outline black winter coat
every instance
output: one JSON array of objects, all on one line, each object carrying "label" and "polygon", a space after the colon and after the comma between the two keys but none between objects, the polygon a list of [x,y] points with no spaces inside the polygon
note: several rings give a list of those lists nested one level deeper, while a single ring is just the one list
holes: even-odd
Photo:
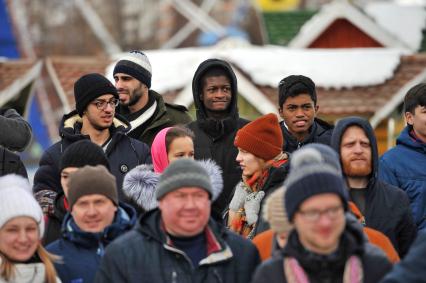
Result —
[{"label": "black winter coat", "polygon": [[284,139],[283,151],[286,152],[291,153],[303,146],[310,143],[319,143],[323,144],[330,145],[331,138],[333,131],[333,126],[322,120],[318,118],[315,118],[313,123],[311,127],[309,136],[304,140],[300,142],[292,135],[284,125],[284,121],[281,121],[280,124]]},{"label": "black winter coat", "polygon": [[361,229],[356,227],[348,221],[346,227],[340,239],[338,250],[331,255],[325,256],[312,253],[305,249],[300,242],[297,232],[294,229],[289,236],[287,244],[282,251],[278,252],[277,256],[263,263],[256,271],[252,283],[283,283],[288,282],[284,276],[284,267],[283,262],[287,256],[297,259],[309,278],[309,282],[316,283],[342,283],[345,264],[348,258],[353,255],[359,256],[361,260],[363,268],[363,283],[376,283],[392,268],[392,264],[388,260],[382,251],[366,242]]},{"label": "black winter coat", "polygon": [[194,267],[192,263],[184,253],[176,248],[167,244],[166,236],[161,227],[161,215],[159,210],[155,209],[144,214],[135,229],[129,232],[109,245],[103,258],[94,282],[137,283],[151,282],[160,283],[184,283],[188,282],[195,283],[242,283],[250,282],[254,269],[260,261],[257,250],[252,243],[229,231],[212,220],[208,225],[222,249],[210,255],[198,267]]},{"label": "black winter coat", "polygon": [[[124,176],[128,171],[140,164],[151,163],[150,149],[147,145],[137,140],[130,138],[126,134],[130,126],[126,120],[117,114],[110,129],[111,135],[111,139],[105,152],[109,162],[111,172],[116,178],[117,186],[120,200],[126,201],[123,193],[121,189]],[[82,135],[80,132],[81,127],[80,118],[75,110],[63,117],[59,132],[62,140],[54,144],[45,151],[42,156],[39,165],[39,169],[45,166],[51,167],[51,172],[55,172],[56,184],[54,188],[50,188],[51,184],[42,184],[34,183],[34,190],[37,191],[37,188],[55,190],[62,189],[60,182],[60,174],[59,170],[61,157],[66,148],[71,144],[79,140],[85,139],[89,139],[89,136]],[[38,180],[40,183],[44,180]]]},{"label": "black winter coat", "polygon": [[[205,61],[200,65],[195,73],[192,83],[192,87],[194,102],[196,109],[197,120],[187,125],[195,133],[194,147],[196,159],[212,159],[221,167],[223,172],[224,188],[222,193],[212,206],[212,213],[215,215],[221,215],[228,205],[231,199],[235,186],[241,178],[241,170],[238,164],[235,160],[238,153],[237,149],[234,145],[235,136],[237,131],[250,121],[239,117],[237,105],[237,82],[235,74],[229,64],[224,61],[217,59],[210,59]],[[214,67],[223,68],[227,73],[231,81],[232,97],[231,103],[228,109],[228,117],[222,120],[216,120],[208,117],[203,103],[200,99],[200,95],[202,91],[201,79],[206,71]]]},{"label": "black winter coat", "polygon": [[12,152],[1,146],[0,147],[0,176],[3,176],[9,174],[16,174],[21,176],[25,178],[28,178],[27,172],[25,166],[21,160],[19,155],[13,152]]},{"label": "black winter coat", "polygon": [[340,152],[340,146],[343,135],[347,128],[354,125],[361,127],[369,138],[372,152],[372,173],[366,189],[365,222],[365,226],[375,229],[385,234],[390,239],[401,258],[406,254],[417,233],[417,228],[413,219],[407,195],[403,190],[378,180],[378,167],[379,163],[378,156],[377,144],[373,129],[367,121],[361,118],[355,117],[350,117],[339,121],[334,129],[332,138],[331,145],[337,152]]}]

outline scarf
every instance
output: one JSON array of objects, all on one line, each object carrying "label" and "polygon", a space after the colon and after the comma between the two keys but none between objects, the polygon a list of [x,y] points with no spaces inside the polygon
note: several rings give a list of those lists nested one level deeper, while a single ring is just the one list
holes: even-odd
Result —
[{"label": "scarf", "polygon": [[[294,257],[286,257],[283,264],[284,266],[284,276],[288,283],[309,283],[309,279],[308,276],[299,263]],[[345,264],[343,278],[343,283],[359,283],[363,282],[363,272],[361,260],[358,256],[353,255],[348,258]]]}]

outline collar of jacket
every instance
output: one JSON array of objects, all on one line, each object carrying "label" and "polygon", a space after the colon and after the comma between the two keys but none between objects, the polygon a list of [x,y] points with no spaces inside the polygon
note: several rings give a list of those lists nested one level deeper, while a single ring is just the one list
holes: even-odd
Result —
[{"label": "collar of jacket", "polygon": [[65,217],[62,226],[62,237],[78,245],[88,248],[98,248],[98,244],[106,245],[126,231],[131,229],[135,224],[137,220],[136,212],[132,207],[124,203],[120,202],[114,219],[112,224],[108,226],[101,232],[97,233],[93,233],[82,231],[76,224],[70,213],[68,212]]},{"label": "collar of jacket", "polygon": [[[226,228],[210,219],[206,228],[207,252],[207,257],[200,261],[200,265],[203,265],[215,263],[227,260],[233,257],[232,251],[223,238],[226,233]],[[174,247],[167,236],[162,225],[160,209],[159,208],[149,211],[142,215],[137,225],[136,230],[148,238],[158,242],[160,244],[166,249],[176,253],[178,253],[186,257],[184,252]]]},{"label": "collar of jacket", "polygon": [[280,125],[283,133],[285,145],[284,145],[287,151],[288,146],[285,146],[290,143],[291,147],[298,148],[306,144],[311,143],[315,140],[315,136],[320,136],[326,131],[333,128],[333,126],[326,122],[318,118],[314,118],[314,122],[309,130],[309,134],[303,141],[299,142],[288,130],[288,129],[284,123],[285,122],[281,120]]},{"label": "collar of jacket", "polygon": [[407,125],[400,134],[397,139],[397,145],[402,145],[410,148],[415,151],[419,152],[423,154],[426,154],[426,143],[422,143],[414,138],[410,135],[411,131],[413,131],[413,127],[411,125]]},{"label": "collar of jacket", "polygon": [[[63,116],[59,129],[59,134],[61,137],[70,138],[73,136],[83,136],[80,131],[81,131],[82,119],[79,115],[76,110],[75,110]],[[116,113],[114,118],[113,123],[110,128],[111,135],[118,134],[125,134],[131,128],[130,124],[124,117],[117,113]]]},{"label": "collar of jacket", "polygon": [[350,221],[346,221],[346,226],[344,231],[342,234],[337,251],[329,255],[320,255],[306,250],[300,241],[296,230],[291,231],[286,246],[282,251],[282,255],[296,258],[307,273],[312,274],[319,273],[323,270],[343,270],[343,269],[348,258],[353,255],[363,256],[364,250],[365,237],[358,222],[353,223]]}]

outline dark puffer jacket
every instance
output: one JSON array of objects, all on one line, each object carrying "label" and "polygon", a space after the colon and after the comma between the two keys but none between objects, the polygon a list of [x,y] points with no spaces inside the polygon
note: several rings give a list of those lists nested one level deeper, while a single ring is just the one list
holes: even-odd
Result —
[{"label": "dark puffer jacket", "polygon": [[219,251],[212,253],[200,262],[200,266],[194,267],[191,260],[180,250],[170,245],[161,227],[161,215],[159,210],[155,209],[143,215],[136,228],[111,244],[107,249],[96,276],[95,282],[113,282],[142,283],[146,282],[167,283],[184,283],[188,282],[195,283],[242,283],[250,282],[253,271],[260,261],[257,251],[254,245],[211,220],[208,225],[208,229],[213,233],[214,241],[221,247]]},{"label": "dark puffer jacket", "polygon": [[284,275],[284,267],[283,262],[287,256],[297,259],[309,278],[309,282],[321,282],[338,283],[343,282],[343,276],[346,260],[353,255],[357,255],[361,259],[363,270],[363,283],[377,283],[385,274],[391,270],[392,266],[382,251],[366,242],[362,231],[359,227],[355,227],[354,224],[348,221],[344,231],[340,239],[338,250],[329,256],[315,254],[305,249],[300,242],[296,229],[290,233],[287,244],[282,251],[273,258],[265,262],[257,269],[252,282],[255,283],[261,283],[265,282],[272,283],[283,283],[288,282]]},{"label": "dark puffer jacket", "polygon": [[403,190],[383,182],[377,179],[379,162],[377,144],[373,129],[369,123],[364,119],[357,117],[349,117],[339,121],[334,129],[331,144],[336,151],[340,153],[340,148],[342,137],[348,127],[355,125],[363,129],[370,142],[372,154],[372,172],[366,190],[365,221],[365,225],[383,233],[389,238],[401,257],[405,255],[416,236],[417,230],[413,220],[407,195]]},{"label": "dark puffer jacket", "polygon": [[[110,129],[111,136],[111,140],[107,146],[105,153],[108,159],[111,171],[116,178],[119,195],[120,200],[126,200],[121,189],[124,176],[128,171],[140,164],[151,163],[150,149],[147,145],[137,140],[130,138],[126,134],[130,127],[129,123],[117,113],[113,124]],[[63,153],[68,146],[76,141],[90,138],[88,136],[81,134],[81,117],[74,111],[63,117],[59,132],[61,140],[50,147],[44,152],[39,164],[40,168],[47,166],[52,167],[50,172],[55,172],[56,185],[51,190],[62,189],[60,182],[60,161]],[[37,192],[37,188],[46,189],[52,184],[42,184],[43,179],[37,181],[42,183],[34,183],[34,192]]]},{"label": "dark puffer jacket", "polygon": [[91,233],[82,231],[76,224],[71,214],[67,214],[62,225],[62,237],[58,240],[48,245],[46,248],[50,253],[61,256],[62,261],[55,263],[55,268],[62,282],[93,282],[98,267],[106,247],[115,239],[129,230],[135,225],[137,220],[135,210],[131,207],[123,203],[120,203],[113,223],[105,228],[101,233]]},{"label": "dark puffer jacket", "polygon": [[[189,116],[188,111],[184,106],[175,104],[165,103],[161,95],[156,92],[152,90],[149,90],[149,96],[153,98],[157,104],[153,117],[149,119],[149,125],[143,124],[144,129],[141,129],[142,125],[132,127],[131,131],[127,134],[131,137],[139,140],[145,143],[150,146],[155,137],[158,132],[164,128],[174,126],[179,124],[184,125],[192,121],[191,117]],[[126,108],[120,107],[119,111],[123,115],[130,120],[129,116],[130,114]],[[130,123],[137,123],[137,118]]]},{"label": "dark puffer jacket", "polygon": [[419,230],[426,228],[426,144],[411,137],[412,126],[407,126],[401,133],[397,139],[397,145],[382,156],[380,160],[379,177],[383,181],[398,187],[405,191],[409,197],[413,216],[416,224]]},{"label": "dark puffer jacket", "polygon": [[[192,83],[192,87],[194,102],[196,109],[197,120],[187,125],[195,134],[194,147],[196,159],[212,159],[221,167],[223,172],[224,188],[222,193],[212,206],[213,214],[217,215],[221,215],[231,200],[234,188],[241,178],[241,170],[235,159],[238,153],[237,149],[234,145],[235,136],[237,131],[250,121],[239,117],[237,105],[238,90],[236,77],[231,67],[227,62],[217,59],[210,59],[203,62],[196,71]],[[203,103],[200,99],[200,95],[202,91],[201,79],[206,71],[215,67],[219,67],[225,69],[231,81],[232,97],[231,103],[228,110],[228,117],[222,120],[218,120],[208,117]]]},{"label": "dark puffer jacket", "polygon": [[331,138],[333,131],[334,126],[318,118],[315,118],[313,123],[310,129],[310,134],[301,142],[297,141],[297,140],[288,130],[284,124],[284,121],[281,121],[280,124],[284,139],[284,143],[283,150],[285,152],[291,153],[303,146],[310,143],[319,143],[323,144],[330,145]]}]

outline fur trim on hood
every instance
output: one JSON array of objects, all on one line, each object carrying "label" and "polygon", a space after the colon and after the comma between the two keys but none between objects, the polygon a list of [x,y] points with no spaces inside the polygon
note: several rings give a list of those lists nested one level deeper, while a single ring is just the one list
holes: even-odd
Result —
[{"label": "fur trim on hood", "polygon": [[[136,167],[127,173],[124,179],[123,186],[123,190],[126,196],[137,203],[145,211],[151,210],[157,207],[158,205],[155,194],[156,188],[160,175],[153,171],[152,165],[147,165],[143,164]],[[198,160],[201,166],[208,172],[212,186],[212,202],[214,202],[219,196],[223,189],[223,183],[222,172],[219,166],[212,160]]]}]

